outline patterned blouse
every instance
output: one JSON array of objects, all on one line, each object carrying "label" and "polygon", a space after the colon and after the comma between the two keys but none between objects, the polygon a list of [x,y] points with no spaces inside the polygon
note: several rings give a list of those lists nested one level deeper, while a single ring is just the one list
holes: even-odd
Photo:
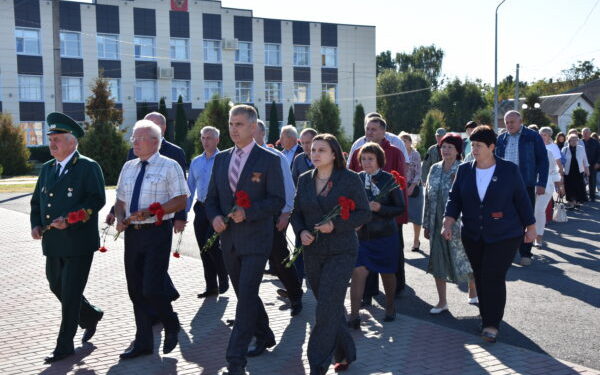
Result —
[{"label": "patterned blouse", "polygon": [[407,184],[410,185],[414,183],[419,184],[421,177],[421,158],[419,152],[413,149],[409,153],[409,158],[407,162],[408,166],[406,173]]}]

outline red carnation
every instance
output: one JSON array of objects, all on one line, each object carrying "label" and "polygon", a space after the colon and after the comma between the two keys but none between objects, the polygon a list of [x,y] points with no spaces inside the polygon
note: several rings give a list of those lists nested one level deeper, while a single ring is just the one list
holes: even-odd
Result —
[{"label": "red carnation", "polygon": [[162,224],[162,220],[165,213],[164,209],[163,209],[161,204],[159,202],[155,202],[150,205],[148,209],[156,218],[155,224],[156,226],[160,226]]},{"label": "red carnation", "polygon": [[88,213],[83,209],[79,209],[81,210],[77,211],[78,217],[80,221],[86,221],[88,218]]},{"label": "red carnation", "polygon": [[180,258],[180,253],[176,251],[176,252],[173,253],[173,256],[176,258]]},{"label": "red carnation", "polygon": [[149,207],[149,211],[151,211],[153,213],[162,207],[160,203],[158,202],[153,202]]},{"label": "red carnation", "polygon": [[100,253],[101,252],[103,253],[106,252],[108,249],[106,247],[103,246],[98,249]]},{"label": "red carnation", "polygon": [[69,224],[73,224],[78,222],[79,221],[80,221],[78,212],[71,212],[67,214],[69,215],[68,216],[67,221]]},{"label": "red carnation", "polygon": [[237,191],[235,194],[236,202],[236,206],[246,209],[251,207],[251,202],[248,194],[244,191]]}]

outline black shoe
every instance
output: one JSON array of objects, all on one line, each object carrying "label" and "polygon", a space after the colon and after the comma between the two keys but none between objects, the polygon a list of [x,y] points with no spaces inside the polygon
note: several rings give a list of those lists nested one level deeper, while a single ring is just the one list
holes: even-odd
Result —
[{"label": "black shoe", "polygon": [[347,321],[347,325],[348,327],[356,330],[360,329],[360,325],[361,321],[360,317],[356,317]]},{"label": "black shoe", "polygon": [[266,349],[275,346],[276,343],[274,339],[272,339],[269,341],[257,340],[254,349],[248,351],[247,354],[248,357],[255,357],[260,355],[264,353]]},{"label": "black shoe", "polygon": [[229,283],[227,282],[223,282],[225,283],[221,283],[218,289],[218,293],[221,294],[223,294],[227,292],[229,288]]},{"label": "black shoe", "polygon": [[165,331],[165,336],[163,346],[163,353],[166,354],[170,353],[177,346],[178,342],[178,334],[181,328],[178,319],[177,322],[176,328],[167,330],[166,328]]},{"label": "black shoe", "polygon": [[45,358],[44,359],[44,363],[47,364],[53,363],[59,361],[68,357],[74,354],[74,352],[70,352],[72,353],[60,354],[54,354]]},{"label": "black shoe", "polygon": [[289,298],[289,294],[288,294],[287,290],[283,289],[277,289],[277,291],[276,292],[279,297],[284,298]]},{"label": "black shoe", "polygon": [[361,307],[368,307],[372,306],[372,297],[370,296],[368,297],[364,297],[361,302]]},{"label": "black shoe", "polygon": [[291,309],[290,313],[292,317],[298,315],[302,311],[303,307],[303,305],[301,299],[298,300],[291,303]]},{"label": "black shoe", "polygon": [[418,246],[412,248],[411,251],[414,252],[420,252],[420,241],[418,245]]},{"label": "black shoe", "polygon": [[207,290],[204,292],[197,295],[198,298],[205,298],[209,297],[216,296],[219,294],[219,290],[218,289],[214,289],[212,290]]},{"label": "black shoe", "polygon": [[152,348],[146,349],[140,349],[135,347],[135,344],[132,348],[122,353],[118,356],[122,359],[132,359],[140,356],[153,354],[153,352]]},{"label": "black shoe", "polygon": [[102,313],[101,311],[99,319],[97,320],[88,327],[86,328],[82,337],[82,343],[85,343],[89,341],[94,335],[96,331],[98,322],[102,319],[103,315],[103,311]]}]

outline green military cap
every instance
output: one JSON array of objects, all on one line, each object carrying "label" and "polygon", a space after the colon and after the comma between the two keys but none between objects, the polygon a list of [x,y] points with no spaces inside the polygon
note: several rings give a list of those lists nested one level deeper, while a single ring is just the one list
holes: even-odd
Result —
[{"label": "green military cap", "polygon": [[49,129],[47,133],[48,135],[53,134],[60,134],[69,133],[73,135],[78,138],[80,138],[84,135],[84,131],[82,127],[70,117],[62,113],[58,112],[53,112],[47,115],[47,122]]}]

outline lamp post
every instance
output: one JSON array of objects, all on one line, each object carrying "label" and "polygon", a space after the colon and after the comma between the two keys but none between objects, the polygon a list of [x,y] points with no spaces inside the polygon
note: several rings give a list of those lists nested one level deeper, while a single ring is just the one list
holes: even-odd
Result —
[{"label": "lamp post", "polygon": [[498,68],[498,10],[500,7],[506,0],[502,0],[496,7],[495,16],[495,54],[494,89],[494,130],[497,131],[498,129],[498,124],[497,120],[498,116],[498,86],[497,82]]}]

